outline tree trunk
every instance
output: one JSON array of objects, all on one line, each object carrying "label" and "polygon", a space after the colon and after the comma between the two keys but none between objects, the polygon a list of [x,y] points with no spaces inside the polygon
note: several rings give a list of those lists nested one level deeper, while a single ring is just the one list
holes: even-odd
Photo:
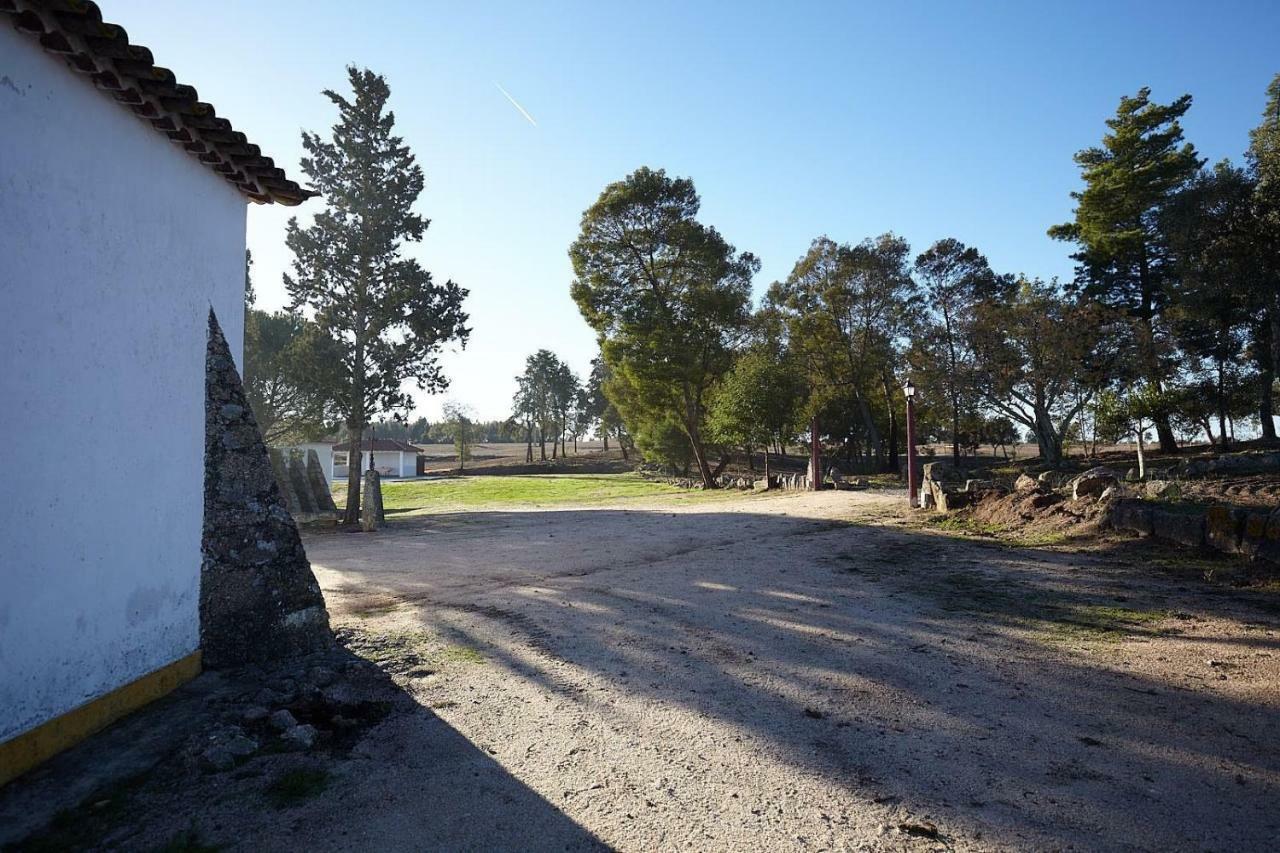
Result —
[{"label": "tree trunk", "polygon": [[362,425],[357,421],[348,421],[348,427],[349,437],[347,490],[347,498],[343,521],[343,526],[354,527],[360,526],[360,499],[361,481],[360,448],[362,441]]},{"label": "tree trunk", "polygon": [[546,440],[545,429],[540,426],[539,431],[540,461],[547,461],[546,450]]},{"label": "tree trunk", "polygon": [[953,461],[956,467],[960,467],[961,458],[959,426],[959,410],[958,401],[953,399],[952,416],[952,437]]},{"label": "tree trunk", "polygon": [[607,454],[609,450],[609,437],[607,431],[603,435],[603,451]]},{"label": "tree trunk", "polygon": [[899,471],[898,428],[898,423],[894,403],[893,386],[889,377],[886,375],[881,378],[885,396],[889,430],[886,462],[884,468],[884,472],[895,473]]},{"label": "tree trunk", "polygon": [[703,445],[698,427],[694,424],[689,430],[689,436],[695,464],[697,465],[699,476],[703,484],[704,489],[712,489],[716,487],[710,466],[705,454],[705,449]]},{"label": "tree trunk", "polygon": [[1139,479],[1145,481],[1146,477],[1145,451],[1144,442],[1144,428],[1141,419],[1138,420],[1136,435],[1137,441],[1137,455],[1138,461]]},{"label": "tree trunk", "polygon": [[1274,401],[1273,387],[1275,376],[1275,369],[1270,367],[1261,374],[1260,379],[1262,383],[1259,411],[1262,439],[1275,441],[1277,436],[1274,418]]}]

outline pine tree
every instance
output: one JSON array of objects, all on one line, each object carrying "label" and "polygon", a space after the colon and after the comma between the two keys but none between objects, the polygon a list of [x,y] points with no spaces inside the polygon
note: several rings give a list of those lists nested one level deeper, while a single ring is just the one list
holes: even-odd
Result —
[{"label": "pine tree", "polygon": [[[449,385],[438,364],[439,349],[448,341],[466,342],[469,332],[462,304],[467,292],[451,281],[439,286],[415,259],[404,256],[405,243],[420,241],[429,222],[411,210],[424,186],[424,173],[401,138],[393,134],[394,114],[386,109],[390,88],[382,76],[350,66],[347,73],[354,96],[351,100],[329,89],[323,94],[339,109],[331,140],[304,131],[302,169],[328,204],[307,228],[289,221],[286,242],[294,253],[293,274],[284,277],[295,310],[306,309],[321,331],[342,349],[342,370],[335,371],[331,396],[347,427],[353,461],[358,459],[364,429],[374,415],[407,406],[403,383],[413,381],[419,389],[438,393]],[[344,524],[358,525],[360,512],[359,465],[350,464]]]},{"label": "pine tree", "polygon": [[[1100,146],[1083,150],[1075,154],[1086,188],[1071,195],[1078,202],[1074,222],[1049,228],[1049,236],[1079,244],[1077,278],[1086,295],[1109,307],[1123,309],[1131,320],[1139,361],[1134,371],[1158,389],[1166,382],[1168,372],[1162,361],[1162,344],[1167,333],[1161,323],[1175,270],[1160,225],[1165,206],[1197,173],[1203,163],[1192,144],[1184,142],[1179,120],[1191,106],[1191,96],[1185,95],[1166,105],[1151,102],[1149,89],[1143,88],[1134,97],[1123,97],[1115,116],[1106,122],[1109,129]],[[1154,417],[1162,451],[1177,452],[1177,444],[1166,412]]]},{"label": "pine tree", "polygon": [[[1254,194],[1254,214],[1257,245],[1261,263],[1260,285],[1263,298],[1264,314],[1259,343],[1270,348],[1268,380],[1273,380],[1280,371],[1280,74],[1276,74],[1267,89],[1267,102],[1261,123],[1250,134],[1250,147],[1247,155],[1256,186]],[[1275,438],[1271,390],[1269,386],[1264,392],[1263,409],[1263,434],[1268,438]]]}]

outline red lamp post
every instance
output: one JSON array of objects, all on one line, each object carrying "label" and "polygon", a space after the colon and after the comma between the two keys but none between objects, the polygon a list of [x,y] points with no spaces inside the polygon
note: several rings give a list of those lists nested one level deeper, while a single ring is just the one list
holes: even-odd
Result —
[{"label": "red lamp post", "polygon": [[917,474],[918,464],[916,453],[916,442],[914,416],[914,397],[917,390],[909,378],[903,388],[906,404],[907,473],[909,506],[913,508],[918,506]]}]

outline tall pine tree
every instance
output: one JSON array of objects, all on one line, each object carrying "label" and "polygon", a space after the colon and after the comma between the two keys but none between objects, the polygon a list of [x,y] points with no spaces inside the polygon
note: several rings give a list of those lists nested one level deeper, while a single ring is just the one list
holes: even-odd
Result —
[{"label": "tall pine tree", "polygon": [[[1087,148],[1074,155],[1085,183],[1083,191],[1071,193],[1078,204],[1073,222],[1049,228],[1049,236],[1077,243],[1077,280],[1087,296],[1109,307],[1122,309],[1130,318],[1139,362],[1133,372],[1158,389],[1166,383],[1169,371],[1162,358],[1167,331],[1162,322],[1175,270],[1161,226],[1162,214],[1169,202],[1196,174],[1203,163],[1192,144],[1184,142],[1179,120],[1191,106],[1191,96],[1185,95],[1167,105],[1151,102],[1149,89],[1143,88],[1135,96],[1122,98],[1115,116],[1106,122],[1109,129],[1100,147]],[[1175,453],[1178,447],[1166,412],[1154,418],[1162,451]]]},{"label": "tall pine tree", "polygon": [[411,210],[424,186],[424,173],[401,138],[393,134],[394,114],[386,109],[390,88],[381,75],[349,66],[348,75],[354,98],[349,99],[329,89],[323,93],[340,111],[330,140],[304,131],[302,168],[328,205],[307,228],[289,221],[286,242],[294,253],[293,274],[284,276],[294,309],[306,309],[320,329],[341,349],[341,370],[333,371],[331,396],[347,427],[351,445],[345,525],[360,523],[359,448],[366,426],[377,413],[405,408],[410,402],[402,386],[411,380],[420,389],[438,393],[449,385],[438,364],[438,352],[447,341],[466,342],[469,334],[462,305],[467,292],[451,281],[440,286],[416,260],[404,255],[405,244],[420,241],[429,222]]},{"label": "tall pine tree", "polygon": [[[1251,131],[1248,159],[1255,182],[1254,201],[1256,239],[1260,257],[1260,292],[1263,311],[1258,344],[1269,348],[1270,356],[1266,378],[1273,381],[1280,372],[1280,74],[1276,74],[1267,90],[1267,101],[1261,123]],[[1272,398],[1269,387],[1264,395],[1262,419],[1264,437],[1276,438]]]}]

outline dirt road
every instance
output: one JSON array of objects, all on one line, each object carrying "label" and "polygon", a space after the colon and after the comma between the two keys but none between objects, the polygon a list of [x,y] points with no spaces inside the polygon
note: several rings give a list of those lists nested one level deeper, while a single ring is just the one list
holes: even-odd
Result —
[{"label": "dirt road", "polygon": [[935,535],[901,524],[896,496],[827,492],[820,495],[746,496],[717,503],[446,514],[403,519],[377,535],[315,534],[305,542],[335,619],[355,649],[382,662],[406,692],[445,722],[446,736],[392,721],[373,730],[325,794],[293,811],[288,838],[324,849],[588,848],[603,845],[629,850],[1092,849],[1272,849],[1280,826],[1280,616],[1272,599],[1153,571],[1136,548],[1086,554],[1015,550]]}]

